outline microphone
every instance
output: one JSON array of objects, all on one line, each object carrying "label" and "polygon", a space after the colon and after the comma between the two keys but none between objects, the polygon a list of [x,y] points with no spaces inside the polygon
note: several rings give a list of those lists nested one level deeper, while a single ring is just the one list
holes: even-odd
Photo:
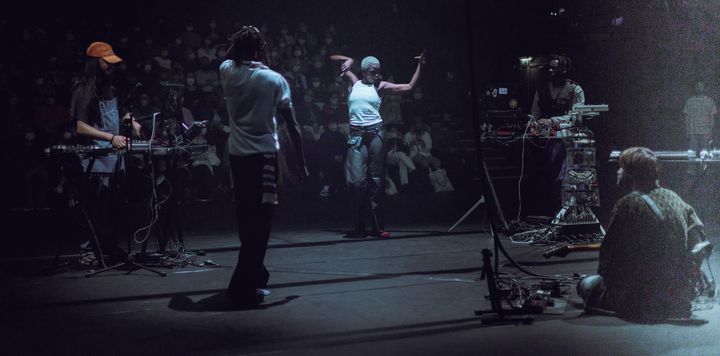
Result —
[{"label": "microphone", "polygon": [[186,86],[184,84],[176,83],[171,83],[167,81],[161,81],[160,84],[161,86],[170,87],[182,87]]}]

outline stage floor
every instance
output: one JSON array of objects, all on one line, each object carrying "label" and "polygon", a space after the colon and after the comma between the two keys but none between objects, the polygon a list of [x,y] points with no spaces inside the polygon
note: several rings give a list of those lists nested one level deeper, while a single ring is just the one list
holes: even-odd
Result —
[{"label": "stage floor", "polygon": [[[180,354],[203,355],[271,354],[290,355],[397,355],[536,354],[631,355],[717,354],[720,347],[719,307],[716,301],[696,306],[695,316],[711,322],[700,326],[665,324],[637,324],[610,317],[584,315],[571,282],[566,308],[555,314],[534,315],[536,319],[531,325],[484,325],[473,311],[488,308],[486,282],[479,280],[482,264],[481,249],[493,246],[487,227],[480,219],[462,225],[452,233],[444,233],[453,221],[446,223],[407,223],[391,225],[392,239],[343,240],[344,223],[301,221],[285,221],[273,231],[266,261],[271,276],[266,306],[259,310],[239,310],[223,302],[222,295],[236,262],[239,243],[232,227],[220,232],[193,226],[185,237],[187,248],[207,251],[196,262],[210,260],[219,265],[162,269],[168,277],[160,277],[146,271],[115,271],[85,279],[85,270],[70,269],[51,275],[37,274],[53,260],[42,256],[4,258],[2,264],[3,287],[0,291],[2,315],[0,338],[8,355],[38,354],[51,355],[161,355]],[[594,273],[597,265],[597,253],[588,252],[547,260],[541,257],[542,248],[504,241],[511,255],[539,274],[564,275]],[[523,276],[502,260],[501,271],[512,275]],[[717,253],[711,261],[718,271]]]}]

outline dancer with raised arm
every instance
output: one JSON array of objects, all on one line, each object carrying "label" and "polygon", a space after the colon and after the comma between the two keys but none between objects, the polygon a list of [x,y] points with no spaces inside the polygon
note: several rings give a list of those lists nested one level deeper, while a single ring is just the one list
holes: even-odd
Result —
[{"label": "dancer with raised arm", "polygon": [[345,237],[352,238],[366,238],[365,215],[370,212],[372,227],[369,235],[381,238],[390,238],[390,233],[384,230],[383,211],[385,194],[386,166],[386,150],[384,143],[384,135],[383,120],[380,114],[381,99],[379,94],[385,90],[397,93],[409,92],[413,90],[420,76],[421,69],[425,62],[425,52],[414,58],[418,61],[416,69],[409,83],[399,84],[383,81],[380,73],[381,69],[380,62],[376,57],[370,56],[364,58],[361,63],[361,79],[350,70],[355,60],[343,55],[331,55],[330,60],[342,61],[341,72],[350,82],[348,101],[350,124],[349,146],[345,166],[346,181],[351,190],[351,209],[355,223],[354,231]]}]

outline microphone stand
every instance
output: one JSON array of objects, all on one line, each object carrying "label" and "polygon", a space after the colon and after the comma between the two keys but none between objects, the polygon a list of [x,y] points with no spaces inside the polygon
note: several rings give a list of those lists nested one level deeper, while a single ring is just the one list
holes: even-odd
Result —
[{"label": "microphone stand", "polygon": [[[489,313],[495,314],[497,316],[483,318],[481,323],[518,323],[529,324],[534,321],[534,317],[509,318],[505,315],[524,314],[522,309],[503,309],[502,304],[502,293],[498,287],[496,279],[499,275],[498,269],[499,265],[499,252],[503,253],[505,257],[519,269],[526,273],[532,274],[524,269],[511,258],[500,241],[495,224],[499,207],[495,199],[488,199],[486,207],[489,217],[490,229],[494,245],[495,269],[490,261],[493,254],[488,248],[482,249],[483,261],[483,267],[481,277],[487,280],[489,293],[488,298],[491,302],[491,310],[475,310],[475,315],[481,315]],[[465,0],[469,72],[471,81],[470,88],[470,95],[476,143],[476,154],[484,195],[489,197],[493,195],[492,183],[485,164],[484,155],[480,138],[480,110],[477,98],[475,59],[473,49],[474,40],[472,24],[474,23],[472,17],[472,0]]]}]

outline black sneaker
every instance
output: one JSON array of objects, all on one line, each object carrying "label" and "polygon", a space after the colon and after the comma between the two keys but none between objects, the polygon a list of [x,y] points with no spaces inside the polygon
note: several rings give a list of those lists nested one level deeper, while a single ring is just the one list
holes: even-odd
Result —
[{"label": "black sneaker", "polygon": [[260,290],[256,290],[255,293],[251,294],[248,293],[242,294],[233,293],[228,291],[227,295],[232,304],[237,307],[246,308],[250,308],[259,307],[264,301],[264,292]]},{"label": "black sneaker", "polygon": [[367,234],[366,236],[365,232],[354,231],[343,236],[343,238],[352,239],[362,239],[367,237]]}]

